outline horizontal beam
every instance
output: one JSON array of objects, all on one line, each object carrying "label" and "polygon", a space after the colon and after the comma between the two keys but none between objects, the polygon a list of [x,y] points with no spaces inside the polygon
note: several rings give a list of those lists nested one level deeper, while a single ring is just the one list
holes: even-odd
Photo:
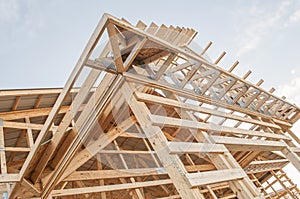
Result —
[{"label": "horizontal beam", "polygon": [[143,176],[156,175],[162,175],[167,174],[164,168],[143,168],[139,169],[128,169],[112,170],[108,170],[88,171],[77,171],[73,173],[62,181],[71,181],[90,180],[94,180],[99,179],[97,180],[104,179],[120,178],[135,177]]},{"label": "horizontal beam", "polygon": [[131,154],[133,155],[138,154],[136,155],[141,154],[153,154],[156,152],[152,151],[145,151],[129,150],[99,150],[98,153],[103,154]]},{"label": "horizontal beam", "polygon": [[234,180],[238,180],[243,178],[247,176],[245,172],[243,170],[234,168],[235,169],[229,169],[221,170],[211,171],[196,173],[192,173],[186,174],[186,176],[188,179],[191,185],[191,187],[193,187],[205,185],[222,182]]},{"label": "horizontal beam", "polygon": [[104,58],[99,58],[101,59],[92,60],[88,59],[85,63],[85,65],[91,68],[92,68],[104,71],[115,74],[118,74],[118,72],[112,69],[115,68],[115,62],[114,64],[113,60],[109,60]]},{"label": "horizontal beam", "polygon": [[228,151],[225,146],[220,144],[202,143],[181,142],[169,142],[168,145],[169,149],[171,154],[182,153],[221,153],[228,152]]},{"label": "horizontal beam", "polygon": [[[9,120],[24,119],[26,116],[30,118],[44,116],[50,115],[49,114],[52,109],[52,107],[48,108],[44,108],[32,109],[16,111],[5,112],[1,112],[0,114],[0,118],[1,118],[4,120]],[[59,109],[58,114],[61,114],[66,113],[69,108],[69,106],[63,106]]]},{"label": "horizontal beam", "polygon": [[16,182],[20,181],[20,179],[19,174],[4,174],[6,175],[1,174],[0,177],[0,183]]},{"label": "horizontal beam", "polygon": [[252,165],[259,165],[272,164],[283,163],[287,163],[290,161],[286,159],[279,159],[277,160],[272,160],[258,161],[253,161],[249,164]]},{"label": "horizontal beam", "polygon": [[285,143],[278,141],[258,140],[254,139],[237,138],[233,137],[219,136],[210,136],[210,138],[215,141],[214,142],[219,144],[223,144],[231,151],[279,151],[283,149],[288,146]]},{"label": "horizontal beam", "polygon": [[150,115],[151,122],[155,125],[162,126],[166,126],[182,128],[187,128],[198,129],[211,132],[221,133],[236,134],[254,136],[270,138],[275,139],[280,139],[291,140],[287,136],[283,135],[267,133],[257,131],[241,129],[223,126],[216,124],[209,123],[205,123],[194,121],[177,118],[168,117],[155,115]]},{"label": "horizontal beam", "polygon": [[115,191],[127,189],[132,189],[146,187],[163,185],[168,184],[172,184],[172,180],[170,179],[167,179],[163,180],[159,180],[142,182],[138,182],[122,184],[107,185],[101,186],[89,187],[79,188],[75,188],[59,190],[53,190],[51,193],[52,197],[66,196],[73,195],[83,194],[96,193],[102,192]]},{"label": "horizontal beam", "polygon": [[[5,151],[16,152],[30,152],[30,148],[24,147],[5,147],[4,149]],[[2,150],[1,148],[0,150]]]},{"label": "horizontal beam", "polygon": [[[61,88],[50,88],[48,89],[28,89],[10,90],[0,90],[0,97],[17,96],[21,96],[38,95],[43,95],[56,94],[60,94],[63,89]],[[70,93],[74,93],[78,92],[79,89],[75,88],[76,89],[71,89]]]},{"label": "horizontal beam", "polygon": [[253,161],[247,166],[244,169],[247,174],[259,173],[268,171],[272,171],[281,169],[289,163],[289,160],[285,159],[274,159],[276,160],[271,160],[257,161]]},{"label": "horizontal beam", "polygon": [[[43,125],[41,124],[28,123],[16,122],[7,121],[3,121],[3,127],[7,128],[18,129],[26,129],[30,128],[31,130],[35,130],[40,131],[42,129]],[[57,130],[57,126],[53,126],[55,125],[51,126],[49,130],[55,132]]]}]

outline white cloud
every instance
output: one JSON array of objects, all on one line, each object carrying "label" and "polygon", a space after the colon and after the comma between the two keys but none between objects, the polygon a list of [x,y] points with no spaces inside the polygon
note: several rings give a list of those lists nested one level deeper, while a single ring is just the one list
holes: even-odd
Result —
[{"label": "white cloud", "polygon": [[17,34],[24,31],[27,35],[32,37],[36,35],[39,30],[45,27],[44,17],[42,10],[46,7],[43,3],[38,0],[28,0],[24,1],[16,0],[0,0],[0,24],[5,31],[7,31],[7,35]]},{"label": "white cloud", "polygon": [[299,9],[293,13],[289,18],[290,23],[296,23],[300,21],[300,9]]},{"label": "white cloud", "polygon": [[272,31],[276,31],[283,27],[286,23],[286,19],[290,11],[293,6],[291,1],[280,1],[280,3],[276,5],[268,6],[270,7],[263,6],[259,3],[252,4],[250,8],[248,6],[244,7],[238,7],[239,11],[235,11],[237,20],[240,20],[239,27],[237,27],[238,37],[237,35],[236,41],[238,48],[238,56],[248,52],[258,47],[262,43],[264,39],[268,38],[272,33]]},{"label": "white cloud", "polygon": [[19,16],[19,5],[17,1],[18,0],[0,0],[0,23],[7,22],[15,21],[18,20]]},{"label": "white cloud", "polygon": [[292,79],[286,84],[281,86],[280,85],[278,91],[279,95],[288,97],[287,98],[289,102],[290,101],[297,104],[298,105],[300,105],[300,77],[296,77]]}]

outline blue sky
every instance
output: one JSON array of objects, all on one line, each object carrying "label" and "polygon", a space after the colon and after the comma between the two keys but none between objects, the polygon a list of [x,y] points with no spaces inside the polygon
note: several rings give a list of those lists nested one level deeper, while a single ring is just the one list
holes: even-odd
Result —
[{"label": "blue sky", "polygon": [[219,65],[227,69],[238,59],[240,64],[234,73],[241,75],[245,74],[250,68],[253,72],[248,79],[255,83],[262,77],[266,82],[261,86],[268,90],[275,86],[277,95],[286,95],[289,100],[299,105],[300,99],[300,0],[283,0],[245,1],[231,0],[223,1],[219,0],[209,1],[190,0],[180,1],[163,1],[159,0],[143,1],[134,0],[128,1],[74,0],[0,0],[0,56],[1,62],[0,66],[1,72],[0,89],[55,87],[63,86],[102,14],[106,12],[119,18],[123,17],[134,24],[140,19],[148,24],[153,21],[159,24],[173,25],[193,28],[199,32],[195,40],[200,46],[205,46],[211,40],[213,44],[208,53],[213,60],[224,51],[228,53]]},{"label": "blue sky", "polygon": [[223,68],[228,68],[238,59],[240,64],[235,73],[242,75],[250,69],[254,72],[248,79],[256,83],[262,77],[265,81],[263,88],[270,89],[273,85],[280,94],[285,94],[294,102],[300,100],[295,94],[295,85],[300,88],[299,46],[300,42],[300,0],[294,0],[278,1],[274,0],[258,1],[235,1],[231,0],[225,1],[198,1],[194,0],[178,1],[143,1],[133,0],[129,1],[73,0],[25,0],[0,0],[0,42],[1,74],[0,89],[43,87],[62,87],[102,14],[106,12],[120,18],[123,17],[135,24],[139,19],[148,24],[153,21],[158,24],[175,25],[193,28],[199,32],[195,40],[200,46],[205,46],[210,40],[214,43],[208,52],[212,59],[216,58],[222,51],[226,51],[227,55],[220,64]]}]

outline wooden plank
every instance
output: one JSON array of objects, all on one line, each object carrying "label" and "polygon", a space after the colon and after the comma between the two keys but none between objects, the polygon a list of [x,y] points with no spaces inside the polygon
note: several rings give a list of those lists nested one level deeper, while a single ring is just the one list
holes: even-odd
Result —
[{"label": "wooden plank", "polygon": [[173,73],[177,72],[178,71],[182,70],[193,65],[195,63],[191,63],[190,61],[186,61],[188,62],[185,62],[176,66],[173,67],[168,70],[168,72]]},{"label": "wooden plank", "polygon": [[5,149],[5,151],[16,152],[30,152],[30,148],[22,147],[5,147],[4,151]]},{"label": "wooden plank", "polygon": [[[32,130],[29,126],[28,128],[27,129],[27,133],[26,140],[27,138],[27,143],[30,149],[34,144],[34,142]],[[25,119],[26,124],[28,127],[30,124],[30,120],[28,116],[26,116]],[[51,131],[51,128],[50,129]]]},{"label": "wooden plank", "polygon": [[227,150],[225,146],[220,144],[202,143],[181,142],[180,142],[168,142],[168,146],[171,154],[175,153],[222,153],[227,152]]},{"label": "wooden plank", "polygon": [[35,103],[34,108],[35,109],[39,108],[41,101],[43,97],[43,95],[39,95],[38,98]]},{"label": "wooden plank", "polygon": [[80,194],[106,192],[111,191],[115,191],[127,189],[132,189],[144,187],[158,186],[159,185],[172,184],[172,182],[170,179],[166,179],[164,180],[158,180],[152,181],[138,182],[132,183],[120,184],[108,185],[91,187],[79,188],[75,188],[59,190],[53,190],[51,193],[52,197],[59,197],[63,196],[76,195]]},{"label": "wooden plank", "polygon": [[[99,154],[96,155],[97,163],[96,161],[98,171],[99,170],[103,170],[103,167],[101,161],[100,163],[101,157],[101,155]],[[107,199],[106,194],[105,192],[101,193],[100,194],[101,199]],[[99,185],[101,186],[105,185],[105,181],[104,179],[100,179],[99,181]]]},{"label": "wooden plank", "polygon": [[88,59],[85,63],[85,66],[91,67],[91,68],[108,72],[113,74],[117,74],[118,72],[114,69],[116,68],[115,64],[112,60],[105,58],[98,58],[100,59],[92,60]]},{"label": "wooden plank", "polygon": [[160,78],[165,72],[169,67],[173,60],[175,59],[176,55],[172,53],[169,55],[168,56],[166,60],[159,69],[156,74],[155,79],[156,80],[160,79]]},{"label": "wooden plank", "polygon": [[73,128],[68,131],[68,130],[64,133],[67,134],[67,135],[63,143],[60,145],[58,150],[55,156],[52,158],[51,165],[52,168],[56,168],[60,161],[63,157],[70,146],[72,142],[75,138],[78,133],[75,129],[75,127],[73,127]]},{"label": "wooden plank", "polygon": [[294,152],[289,148],[291,147],[287,147],[283,149],[282,152],[287,159],[293,164],[296,169],[300,172],[300,157]]},{"label": "wooden plank", "polygon": [[226,169],[222,170],[210,171],[198,173],[192,173],[186,174],[187,177],[190,183],[191,187],[193,187],[205,185],[222,182],[234,180],[238,180],[243,178],[246,177],[246,173],[241,169],[237,168],[239,169]]},{"label": "wooden plank", "polygon": [[142,30],[145,30],[147,26],[147,25],[140,20],[139,20],[137,24],[136,23],[136,27]]},{"label": "wooden plank", "polygon": [[186,77],[182,80],[180,84],[180,88],[184,88],[193,77],[198,71],[202,64],[201,63],[195,62],[192,67],[190,71],[187,73]]},{"label": "wooden plank", "polygon": [[228,72],[230,72],[230,73],[238,66],[239,62],[240,61],[236,61],[230,68],[229,70],[228,68]]},{"label": "wooden plank", "polygon": [[107,24],[107,29],[109,36],[111,47],[113,51],[115,64],[116,64],[117,70],[118,72],[122,72],[124,71],[124,67],[122,57],[119,46],[117,34],[118,34],[114,26],[114,24],[110,23]]},{"label": "wooden plank", "polygon": [[[16,111],[5,112],[1,112],[0,114],[0,118],[1,118],[4,120],[13,120],[22,119],[26,117],[27,116],[30,118],[38,117],[43,116],[48,116],[52,109],[52,107],[49,108],[44,108],[32,109]],[[58,114],[61,114],[66,113],[69,107],[70,106],[62,106],[58,112]]]},{"label": "wooden plank", "polygon": [[[42,124],[26,123],[19,122],[3,121],[3,126],[6,128],[16,129],[20,129],[29,130],[27,129],[36,130],[38,131],[42,130],[43,126]],[[52,125],[49,130],[51,131],[55,131],[57,130],[57,126],[53,125]]]},{"label": "wooden plank", "polygon": [[5,139],[4,135],[3,122],[1,118],[0,119],[0,152],[1,168],[1,174],[3,175],[7,174],[7,170],[5,150],[4,151],[5,147]]},{"label": "wooden plank", "polygon": [[146,43],[147,39],[146,38],[142,38],[144,39],[139,40],[134,47],[131,52],[128,56],[124,63],[124,67],[125,67],[124,71],[127,71],[128,69],[131,65],[134,60],[139,53],[145,43]]},{"label": "wooden plank", "polygon": [[154,23],[152,22],[148,27],[146,30],[147,33],[152,34],[154,35],[158,28],[158,26]]},{"label": "wooden plank", "polygon": [[167,173],[164,168],[140,168],[138,169],[127,169],[111,170],[107,170],[87,171],[76,171],[63,180],[64,181],[69,181],[86,180],[107,179],[118,178],[137,177],[142,176],[159,175],[163,175],[167,174]]},{"label": "wooden plank", "polygon": [[[48,88],[46,89],[29,89],[5,90],[0,90],[0,97],[9,97],[24,96],[41,95],[47,95],[56,94],[60,94],[63,89],[61,88]],[[73,89],[69,92],[76,93],[77,91],[77,89]]]},{"label": "wooden plank", "polygon": [[12,109],[14,112],[17,108],[20,102],[21,98],[21,96],[17,96],[12,108]]},{"label": "wooden plank", "polygon": [[226,54],[226,53],[224,50],[221,55],[216,59],[214,63],[217,64],[219,63]]},{"label": "wooden plank", "polygon": [[36,187],[30,182],[26,179],[24,179],[21,181],[21,185],[31,192],[34,196],[39,196],[41,194],[40,190]]},{"label": "wooden plank", "polygon": [[300,138],[290,129],[289,128],[286,132],[299,144],[300,144]]},{"label": "wooden plank", "polygon": [[214,170],[217,168],[212,164],[203,164],[199,165],[185,165],[186,170],[189,172],[197,172]]},{"label": "wooden plank", "polygon": [[286,147],[286,144],[282,142],[278,141],[260,140],[251,139],[239,138],[232,137],[218,136],[210,136],[216,143],[220,144],[224,144],[228,150],[233,151],[279,151]]},{"label": "wooden plank", "polygon": [[1,174],[0,177],[0,183],[3,183],[16,182],[20,181],[20,178],[18,174]]},{"label": "wooden plank", "polygon": [[282,139],[289,140],[291,139],[286,136],[278,134],[266,133],[257,131],[241,129],[223,126],[215,124],[209,123],[205,123],[188,120],[175,118],[161,116],[155,115],[151,115],[150,117],[153,124],[156,125],[161,126],[165,126],[185,128],[198,129],[206,131],[213,132],[222,133],[220,132],[231,134],[236,134],[254,136],[271,138],[276,139]]}]

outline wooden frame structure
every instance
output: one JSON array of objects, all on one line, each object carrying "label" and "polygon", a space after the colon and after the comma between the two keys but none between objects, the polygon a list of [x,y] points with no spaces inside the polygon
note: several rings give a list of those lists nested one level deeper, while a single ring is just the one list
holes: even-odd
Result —
[{"label": "wooden frame structure", "polygon": [[300,108],[272,94],[273,90],[267,91],[260,88],[263,80],[255,84],[246,81],[252,71],[248,71],[242,78],[231,73],[239,62],[234,63],[228,71],[217,66],[226,53],[222,53],[215,62],[208,61],[204,56],[211,43],[199,53],[188,46],[197,33],[193,29],[161,26],[152,23],[148,26],[140,21],[135,27],[124,19],[120,20],[108,14],[104,14],[96,28],[63,89],[43,89],[0,91],[0,160],[1,164],[0,191],[9,198],[100,198],[104,199],[121,198],[182,198],[186,199],[201,198],[250,198],[300,198],[298,188],[282,169],[290,162],[300,171],[299,143],[300,139],[291,131],[291,127],[300,118]]}]

